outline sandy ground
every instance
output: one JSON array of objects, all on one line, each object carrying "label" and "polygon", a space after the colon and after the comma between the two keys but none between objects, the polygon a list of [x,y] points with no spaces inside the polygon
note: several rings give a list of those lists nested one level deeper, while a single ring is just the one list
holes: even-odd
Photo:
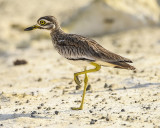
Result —
[{"label": "sandy ground", "polygon": [[[133,30],[105,36],[93,38],[107,49],[123,56],[130,58],[134,62],[133,65],[137,68],[136,72],[125,70],[116,69],[104,67],[98,72],[89,74],[89,84],[92,87],[87,91],[85,99],[84,110],[76,111],[71,110],[70,107],[79,107],[83,88],[76,90],[76,85],[73,80],[73,73],[81,71],[83,69],[71,65],[54,50],[48,32],[34,31],[30,33],[21,31],[17,27],[12,24],[12,20],[8,21],[3,17],[6,21],[6,27],[3,20],[3,31],[8,27],[8,31],[1,32],[0,45],[0,127],[5,128],[43,128],[47,127],[54,128],[103,128],[117,128],[121,127],[138,128],[144,127],[147,128],[160,128],[160,48],[160,27],[155,27],[145,28],[137,30]],[[16,65],[16,60],[23,60],[27,64]],[[29,25],[35,24],[31,17]],[[27,24],[24,20],[23,27]],[[83,80],[84,76],[81,76],[81,80]]]},{"label": "sandy ground", "polygon": [[[54,51],[50,40],[36,40],[31,44],[30,48],[22,49],[18,48],[14,50],[7,51],[5,55],[0,58],[1,63],[0,68],[0,86],[1,90],[0,99],[0,125],[4,127],[25,127],[29,128],[36,127],[64,127],[68,128],[83,127],[122,127],[153,127],[157,128],[160,127],[160,90],[160,61],[159,57],[160,51],[160,38],[159,36],[160,28],[146,28],[141,30],[135,30],[128,32],[112,35],[96,38],[94,38],[106,48],[132,59],[134,61],[133,65],[137,68],[137,72],[109,68],[103,67],[100,72],[89,74],[89,84],[91,85],[91,89],[87,91],[85,104],[84,106],[84,110],[80,111],[72,111],[70,107],[81,105],[80,104],[82,89],[76,91],[76,86],[73,80],[73,73],[76,72],[81,71],[81,69],[68,64],[64,59]],[[27,61],[27,64],[23,65],[16,65],[12,64],[18,59],[23,59]]]}]

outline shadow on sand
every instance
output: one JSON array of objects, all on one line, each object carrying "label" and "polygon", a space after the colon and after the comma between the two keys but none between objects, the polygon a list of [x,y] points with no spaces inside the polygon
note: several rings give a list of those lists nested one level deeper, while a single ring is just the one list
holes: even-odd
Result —
[{"label": "shadow on sand", "polygon": [[22,117],[36,118],[41,119],[49,119],[49,117],[45,117],[36,115],[34,116],[30,114],[0,114],[0,121],[3,120],[14,119]]},{"label": "shadow on sand", "polygon": [[[160,83],[145,83],[143,84],[137,84],[134,86],[130,87],[126,87],[126,89],[132,89],[143,88],[147,87],[146,88],[150,86],[160,86]],[[115,89],[118,90],[124,90],[124,88],[118,88],[120,89]]]},{"label": "shadow on sand", "polygon": [[[114,89],[112,90],[123,90],[132,89],[145,88],[152,86],[159,86],[160,88],[160,83],[146,83],[142,84],[134,84],[136,85],[129,87],[127,87],[123,88],[125,87]],[[68,94],[74,95],[78,95],[83,93],[83,86],[82,89],[79,91],[75,93],[70,92],[72,93],[70,93]],[[93,91],[96,92],[104,92],[109,91],[111,90],[106,90],[106,89],[102,91]],[[91,91],[87,91],[89,92],[85,92],[88,93],[93,93]],[[109,89],[109,88],[108,87],[108,89]]]}]

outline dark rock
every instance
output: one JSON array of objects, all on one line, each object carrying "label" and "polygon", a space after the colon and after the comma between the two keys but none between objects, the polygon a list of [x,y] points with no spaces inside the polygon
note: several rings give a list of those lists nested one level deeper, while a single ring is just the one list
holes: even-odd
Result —
[{"label": "dark rock", "polygon": [[99,95],[96,95],[95,98],[99,97]]},{"label": "dark rock", "polygon": [[37,106],[37,109],[41,109],[40,105],[38,108]]},{"label": "dark rock", "polygon": [[81,85],[77,85],[76,88],[76,90],[79,90],[82,86]]},{"label": "dark rock", "polygon": [[44,106],[44,103],[41,103],[40,106]]},{"label": "dark rock", "polygon": [[20,65],[24,65],[28,63],[26,60],[18,60],[18,59],[13,62],[13,63],[15,66]]},{"label": "dark rock", "polygon": [[102,115],[101,119],[105,119],[104,115],[103,117]]},{"label": "dark rock", "polygon": [[15,109],[15,112],[19,110],[17,109]]},{"label": "dark rock", "polygon": [[125,112],[125,109],[121,109],[121,112]]},{"label": "dark rock", "polygon": [[106,121],[109,121],[109,117],[106,117]]},{"label": "dark rock", "polygon": [[38,78],[37,81],[40,82],[42,81],[42,78]]},{"label": "dark rock", "polygon": [[91,113],[93,113],[93,111],[91,110],[88,111]]},{"label": "dark rock", "polygon": [[90,124],[95,124],[97,121],[98,120],[91,119]]},{"label": "dark rock", "polygon": [[86,89],[86,91],[91,90],[91,85],[89,84]]},{"label": "dark rock", "polygon": [[108,88],[108,84],[106,83],[105,82],[104,88]]},{"label": "dark rock", "polygon": [[31,114],[31,117],[35,117],[35,115],[33,115],[38,113],[35,111],[34,110]]},{"label": "dark rock", "polygon": [[58,115],[59,113],[59,111],[55,111],[55,114]]}]

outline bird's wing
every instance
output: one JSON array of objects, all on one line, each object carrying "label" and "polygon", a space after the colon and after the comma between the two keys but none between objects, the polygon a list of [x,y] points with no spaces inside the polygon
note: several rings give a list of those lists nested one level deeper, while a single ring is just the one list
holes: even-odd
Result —
[{"label": "bird's wing", "polygon": [[99,56],[99,58],[96,58],[106,62],[123,62],[132,63],[132,61],[131,60],[116,54],[112,52],[111,52],[108,50],[104,48],[93,40],[94,41],[91,41],[89,42],[93,49]]},{"label": "bird's wing", "polygon": [[87,58],[89,58],[93,60],[99,60],[107,62],[126,62],[131,63],[133,62],[129,59],[128,59],[116,54],[109,51],[104,48],[95,41],[91,39],[81,36],[79,36],[72,34],[68,34],[70,35],[66,37],[68,38],[64,40],[67,40],[67,45],[71,47],[73,47],[73,49],[77,49],[77,52],[80,52],[80,54],[78,54]]},{"label": "bird's wing", "polygon": [[[107,66],[111,66],[112,64],[112,67],[121,68],[133,69],[135,67],[133,67],[126,63],[131,63],[133,62],[129,59],[128,59],[116,54],[109,51],[104,48],[95,41],[91,39],[81,36],[73,34],[69,34],[67,37],[66,35],[63,43],[63,41],[59,44],[62,46],[63,44],[63,49],[64,51],[68,51],[68,53],[66,52],[62,55],[68,59],[73,60],[85,60],[94,61],[101,65]],[[67,50],[64,50],[65,49]]]},{"label": "bird's wing", "polygon": [[84,37],[72,34],[68,34],[67,36],[59,37],[63,39],[58,39],[58,42],[56,47],[59,53],[65,57],[66,58],[70,60],[82,60],[95,61],[95,59],[94,54],[96,57],[96,52],[94,51],[92,47],[90,47],[87,41]]}]

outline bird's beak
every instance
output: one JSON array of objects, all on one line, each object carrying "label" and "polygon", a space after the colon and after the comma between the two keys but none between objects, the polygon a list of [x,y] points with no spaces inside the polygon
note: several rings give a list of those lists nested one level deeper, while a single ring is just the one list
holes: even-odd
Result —
[{"label": "bird's beak", "polygon": [[40,26],[36,25],[34,25],[30,27],[24,29],[24,31],[30,31],[36,29],[40,29]]}]

